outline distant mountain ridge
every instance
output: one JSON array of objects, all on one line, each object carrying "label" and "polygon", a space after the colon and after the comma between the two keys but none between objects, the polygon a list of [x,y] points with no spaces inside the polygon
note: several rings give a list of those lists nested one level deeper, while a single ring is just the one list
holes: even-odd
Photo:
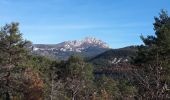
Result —
[{"label": "distant mountain ridge", "polygon": [[94,57],[110,49],[112,49],[107,45],[109,44],[107,44],[101,40],[91,37],[87,37],[82,40],[79,40],[67,41],[57,44],[33,44],[32,47],[32,53],[35,54],[44,56],[48,56],[54,58],[60,59],[63,60],[68,58],[69,56],[77,54],[78,55],[80,55],[86,57]]}]

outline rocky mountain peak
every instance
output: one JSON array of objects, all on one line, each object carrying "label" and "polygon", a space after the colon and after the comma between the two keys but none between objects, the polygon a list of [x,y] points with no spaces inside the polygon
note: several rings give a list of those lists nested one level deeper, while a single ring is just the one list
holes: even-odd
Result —
[{"label": "rocky mountain peak", "polygon": [[88,46],[97,46],[103,48],[109,48],[109,47],[106,43],[101,40],[97,39],[93,37],[85,37],[85,38],[81,40],[77,40],[69,41],[64,42],[65,45],[69,45],[73,47],[77,47]]},{"label": "rocky mountain peak", "polygon": [[97,39],[93,37],[88,37],[84,38],[84,40],[81,40],[85,43],[93,44],[97,46],[101,46],[103,48],[109,48],[109,47],[107,43],[102,41],[102,40]]},{"label": "rocky mountain peak", "polygon": [[85,37],[83,40],[84,42],[93,43],[101,41],[102,40],[99,40],[93,37]]},{"label": "rocky mountain peak", "polygon": [[94,56],[99,54],[109,49],[110,49],[108,45],[104,42],[98,39],[91,37],[87,37],[81,40],[66,41],[58,44],[34,44],[33,47],[33,53],[41,55],[47,55],[54,56],[58,58],[68,58],[70,55],[79,53],[80,54],[84,56]]}]

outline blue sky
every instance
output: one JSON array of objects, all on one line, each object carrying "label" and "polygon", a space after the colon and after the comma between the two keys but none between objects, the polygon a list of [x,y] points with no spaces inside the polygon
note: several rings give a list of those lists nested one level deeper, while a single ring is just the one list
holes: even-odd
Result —
[{"label": "blue sky", "polygon": [[139,37],[141,34],[145,35],[154,34],[153,28],[154,16],[157,16],[161,9],[165,9],[170,12],[170,0],[0,0],[0,27],[7,23],[14,22],[20,22],[20,29],[23,34],[24,38],[30,40],[34,43],[54,44],[68,40],[82,39],[83,38],[89,36],[95,37],[104,41],[114,48],[118,48],[131,45],[137,45],[142,43]]}]

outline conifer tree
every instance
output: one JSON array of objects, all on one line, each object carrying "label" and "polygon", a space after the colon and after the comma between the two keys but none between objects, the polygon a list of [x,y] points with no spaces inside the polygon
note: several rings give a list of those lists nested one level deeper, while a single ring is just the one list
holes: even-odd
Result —
[{"label": "conifer tree", "polygon": [[154,25],[155,35],[151,35],[146,37],[146,38],[143,36],[141,36],[142,42],[143,40],[144,45],[139,46],[138,53],[138,54],[134,61],[135,65],[137,66],[135,70],[134,69],[135,74],[136,82],[139,88],[139,93],[142,98],[148,99],[152,99],[157,100],[157,99],[161,100],[163,99],[167,99],[170,97],[169,93],[170,79],[169,77],[170,73],[170,18],[168,15],[167,11],[162,10],[159,16],[160,17],[155,17],[155,21],[153,25]]},{"label": "conifer tree", "polygon": [[154,27],[155,35],[150,35],[145,38],[144,36],[141,36],[142,42],[143,40],[144,45],[139,46],[139,50],[137,58],[135,60],[136,64],[139,60],[140,64],[142,62],[148,62],[158,57],[155,55],[158,54],[160,59],[166,60],[165,59],[167,60],[170,56],[170,52],[169,54],[170,50],[170,17],[168,15],[167,11],[163,10],[162,10],[159,16],[160,17],[155,17]]},{"label": "conifer tree", "polygon": [[4,97],[5,99],[6,100],[10,100],[12,96],[12,95],[16,94],[16,91],[20,91],[19,87],[17,87],[17,80],[18,78],[17,73],[21,72],[20,71],[19,68],[22,67],[23,64],[27,54],[27,50],[25,48],[26,44],[27,46],[28,41],[23,40],[22,35],[19,30],[18,25],[20,24],[16,23],[10,23],[12,24],[7,24],[3,27],[1,28],[0,33],[0,77],[0,95]]}]

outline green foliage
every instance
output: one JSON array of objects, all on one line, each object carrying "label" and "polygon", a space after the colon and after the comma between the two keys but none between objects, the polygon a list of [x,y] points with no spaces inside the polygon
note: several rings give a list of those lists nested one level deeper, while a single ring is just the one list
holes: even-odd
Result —
[{"label": "green foliage", "polygon": [[96,84],[99,90],[106,90],[108,94],[113,95],[111,96],[115,97],[118,96],[116,97],[120,96],[120,94],[118,86],[117,87],[118,82],[109,77],[103,76],[101,77],[96,80]]},{"label": "green foliage", "polygon": [[27,51],[25,48],[25,47],[29,42],[25,40],[22,39],[22,35],[19,30],[18,25],[20,24],[16,23],[10,23],[12,24],[8,24],[1,28],[0,33],[0,77],[0,96],[4,96],[7,100],[10,100],[10,98],[12,95],[16,95],[17,93],[21,92],[22,88],[21,90],[19,87],[22,83],[18,80],[20,80],[20,76],[24,63],[25,63],[28,52]]},{"label": "green foliage", "polygon": [[30,42],[27,41],[22,39],[22,35],[19,30],[18,27],[19,24],[17,23],[10,23],[12,24],[8,24],[1,28],[0,33],[0,61],[1,65],[7,66],[6,65],[8,64],[15,65],[15,66],[23,64],[20,62],[25,62],[23,61],[26,56],[27,52],[25,48],[26,44]]},{"label": "green foliage", "polygon": [[29,67],[33,69],[39,73],[40,75],[44,76],[48,76],[50,72],[50,68],[52,65],[54,61],[55,60],[50,59],[46,57],[33,55],[29,55],[28,57],[27,55],[27,61],[25,61],[25,66]]},{"label": "green foliage", "polygon": [[131,83],[126,80],[119,80],[119,84],[118,85],[119,91],[120,91],[122,96],[125,97],[132,97],[132,99],[135,95],[136,97],[137,92],[137,88],[131,84],[129,84]]},{"label": "green foliage", "polygon": [[[102,68],[113,67],[114,65],[108,61],[114,60],[116,58],[120,59],[118,58],[128,59],[130,62],[132,55],[133,57],[136,53],[137,49],[135,46],[131,46],[129,47],[122,48],[118,49],[115,49],[109,50],[101,54],[100,54],[93,58],[88,61],[93,64],[95,68]],[[122,63],[124,63],[123,61]]]},{"label": "green foliage", "polygon": [[[30,44],[30,42],[23,39],[22,36],[22,35],[19,30],[19,24],[17,23],[10,23],[12,24],[8,24],[1,28],[0,33],[0,80],[0,97],[2,97],[7,100],[17,98],[18,100],[26,98],[30,94],[27,94],[28,92],[33,93],[35,93],[35,91],[38,91],[37,96],[31,96],[31,98],[37,98],[37,100],[42,97],[42,90],[44,86],[44,84],[40,77],[39,78],[39,73],[36,72],[38,71],[32,70],[29,69],[36,69],[42,73],[48,68],[45,69],[45,65],[47,68],[47,62],[43,62],[45,61],[45,59],[31,56],[28,50],[28,44]],[[40,96],[39,94],[41,94],[41,97]]]},{"label": "green foliage", "polygon": [[[55,63],[52,69],[53,71],[52,70],[53,75],[51,77],[52,81],[51,85],[53,98],[60,99],[57,97],[63,98],[67,98],[65,97],[72,99],[70,98],[82,99],[82,100],[88,97],[86,96],[90,94],[93,78],[93,67],[89,64],[84,61],[81,57],[77,56],[72,56],[66,61],[62,61],[59,63]],[[56,97],[54,94],[56,94],[59,90],[61,94]]]},{"label": "green foliage", "polygon": [[154,29],[155,31],[155,36],[147,36],[146,38],[143,36],[141,36],[142,42],[143,40],[144,45],[139,46],[139,50],[138,55],[136,59],[136,62],[141,62],[145,63],[151,60],[156,59],[157,55],[156,57],[157,52],[159,56],[159,59],[163,60],[167,60],[169,59],[166,59],[170,57],[169,51],[170,53],[170,17],[168,15],[167,11],[162,10],[159,16],[160,17],[155,17]]},{"label": "green foliage", "polygon": [[139,93],[142,98],[153,99],[165,99],[169,98],[169,94],[167,91],[169,90],[170,86],[169,76],[170,74],[170,49],[170,17],[169,17],[167,12],[163,10],[162,10],[159,16],[160,17],[155,17],[154,29],[155,31],[155,36],[147,36],[146,38],[143,36],[141,36],[141,38],[144,44],[138,47],[138,54],[134,61],[134,63],[137,67],[135,71],[135,76],[136,82],[140,92]]},{"label": "green foliage", "polygon": [[55,62],[58,62],[56,61],[43,56],[32,55],[28,55],[27,57],[27,61],[25,61],[25,66],[32,69],[32,70],[38,74],[39,74],[40,78],[44,83],[43,92],[44,98],[47,98],[45,99],[49,98],[50,92],[50,86],[51,82],[50,84],[51,76],[50,77],[51,73],[51,70],[53,69],[51,69],[54,65]]},{"label": "green foliage", "polygon": [[82,58],[75,56],[71,56],[68,61],[66,65],[66,66],[68,69],[70,73],[67,75],[70,76],[77,77],[78,79],[78,77],[85,80],[92,80],[93,79],[93,75],[92,71],[93,73],[93,69],[92,65],[89,64],[85,62],[84,61]]},{"label": "green foliage", "polygon": [[98,78],[95,81],[97,87],[98,93],[98,97],[100,98],[104,98],[102,96],[103,91],[107,92],[106,93],[105,96],[107,93],[107,98],[109,98],[109,100],[116,99],[134,99],[135,96],[137,92],[137,89],[128,82],[129,81],[123,80],[114,80],[114,79],[110,77],[103,76]]}]

